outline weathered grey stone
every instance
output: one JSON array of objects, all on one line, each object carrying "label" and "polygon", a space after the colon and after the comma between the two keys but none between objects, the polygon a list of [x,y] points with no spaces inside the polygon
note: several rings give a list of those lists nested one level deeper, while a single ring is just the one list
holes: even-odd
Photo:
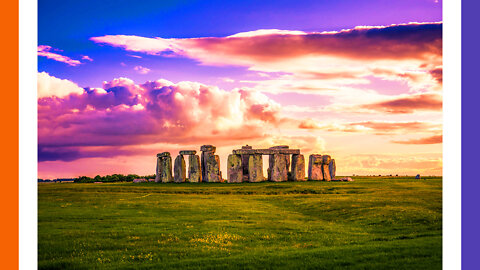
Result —
[{"label": "weathered grey stone", "polygon": [[216,149],[216,147],[212,145],[202,145],[200,149],[203,152],[211,152],[215,153]]},{"label": "weathered grey stone", "polygon": [[157,156],[156,165],[155,176],[156,174],[155,181],[156,182],[161,182],[160,178],[161,176],[161,172],[159,171],[161,160],[162,159]]},{"label": "weathered grey stone", "polygon": [[243,182],[243,172],[242,161],[242,157],[239,155],[230,154],[228,157],[227,162],[227,179],[229,183],[236,183]]},{"label": "weathered grey stone", "polygon": [[182,150],[178,152],[180,153],[178,154],[183,155],[194,155],[196,154],[196,150]]},{"label": "weathered grey stone", "polygon": [[289,146],[287,145],[281,145],[277,146],[271,147],[268,149],[289,149]]},{"label": "weathered grey stone", "polygon": [[160,159],[158,173],[160,176],[157,182],[168,183],[166,182],[171,182],[173,181],[172,172],[172,161],[171,156],[165,156],[161,158]]},{"label": "weathered grey stone", "polygon": [[174,165],[174,181],[177,183],[185,182],[186,178],[186,168],[185,161],[183,155],[178,155],[175,160]]},{"label": "weathered grey stone", "polygon": [[305,163],[304,156],[302,155],[292,155],[292,156],[291,177],[293,181],[305,181]]},{"label": "weathered grey stone", "polygon": [[220,170],[220,159],[218,155],[214,155],[216,163],[216,170],[218,170],[217,174],[218,180],[217,178],[217,182],[223,182],[222,173]]},{"label": "weathered grey stone", "polygon": [[250,155],[248,164],[249,170],[248,168],[249,173],[249,177],[248,181],[251,182],[260,182],[264,180],[263,173],[263,162],[262,155]]},{"label": "weathered grey stone", "polygon": [[210,151],[203,151],[202,154],[202,182],[221,182],[222,180],[220,173],[221,175],[221,173],[219,169],[220,165],[220,161],[218,155],[214,155],[214,152]]},{"label": "weathered grey stone", "polygon": [[133,179],[133,183],[143,183],[148,182],[146,179]]},{"label": "weathered grey stone", "polygon": [[282,148],[278,149],[239,149],[233,150],[233,154],[247,155],[260,154],[264,155],[283,154],[300,154],[300,150],[298,149],[287,149]]},{"label": "weathered grey stone", "polygon": [[332,158],[328,155],[322,155],[322,162],[323,164],[327,164],[328,165],[330,163],[331,159]]},{"label": "weathered grey stone", "polygon": [[332,180],[335,179],[336,173],[336,168],[335,159],[331,159],[330,163],[329,164],[329,170],[330,176]]},{"label": "weathered grey stone", "polygon": [[189,163],[188,174],[189,182],[201,182],[201,172],[200,157],[197,155],[189,155]]},{"label": "weathered grey stone", "polygon": [[[248,168],[249,166],[248,164],[250,155],[241,155],[242,162],[243,176],[243,182],[248,182],[249,178],[249,172]],[[243,147],[242,148],[243,150]]]},{"label": "weathered grey stone", "polygon": [[352,178],[348,177],[345,177],[340,179],[341,181],[345,181],[349,182],[354,181]]},{"label": "weathered grey stone", "polygon": [[277,182],[288,181],[287,159],[284,154],[274,154],[269,156],[269,162],[270,176],[269,181]]},{"label": "weathered grey stone", "polygon": [[287,175],[290,171],[290,162],[291,164],[290,159],[290,155],[284,155],[285,159],[286,168],[287,172]]},{"label": "weathered grey stone", "polygon": [[323,164],[322,155],[313,154],[309,156],[308,178],[308,180],[315,180],[313,181],[320,180],[324,180],[323,176],[322,167]]},{"label": "weathered grey stone", "polygon": [[158,152],[157,157],[165,157],[170,156],[170,153],[168,152],[161,152],[163,153],[159,153]]},{"label": "weathered grey stone", "polygon": [[253,147],[248,145],[245,145],[244,147],[243,145],[241,149],[253,149]]},{"label": "weathered grey stone", "polygon": [[325,181],[331,181],[332,178],[331,177],[329,169],[329,165],[331,161],[331,157],[328,155],[323,155],[322,158],[322,167],[323,177]]}]

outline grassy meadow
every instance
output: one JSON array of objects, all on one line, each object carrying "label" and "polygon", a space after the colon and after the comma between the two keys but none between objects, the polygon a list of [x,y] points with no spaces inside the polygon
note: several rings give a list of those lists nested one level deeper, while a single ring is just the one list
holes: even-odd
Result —
[{"label": "grassy meadow", "polygon": [[301,182],[228,184],[224,183],[184,183],[180,184],[132,183],[85,184],[73,183],[38,183],[38,269],[201,269],[228,269],[232,268],[263,269],[441,269],[442,251],[442,178],[416,180],[411,177],[354,177],[355,182]]}]

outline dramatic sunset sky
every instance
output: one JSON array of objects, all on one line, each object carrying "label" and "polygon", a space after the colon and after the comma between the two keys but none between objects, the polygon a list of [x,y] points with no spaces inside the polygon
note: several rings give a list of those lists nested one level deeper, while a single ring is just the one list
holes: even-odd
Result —
[{"label": "dramatic sunset sky", "polygon": [[221,159],[221,169],[226,179],[226,158],[231,151],[247,144],[259,149],[286,143],[292,148],[300,148],[304,154],[329,154],[336,159],[337,175],[367,174],[442,175],[442,0],[427,0],[251,1],[38,1],[38,178],[90,176],[118,173],[155,174],[156,153],[168,151],[175,157],[179,150],[194,149],[198,151],[202,144],[215,144]]}]

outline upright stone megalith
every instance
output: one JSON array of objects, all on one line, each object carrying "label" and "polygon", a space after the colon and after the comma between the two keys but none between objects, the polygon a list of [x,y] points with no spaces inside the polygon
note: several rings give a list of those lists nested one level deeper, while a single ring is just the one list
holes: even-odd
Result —
[{"label": "upright stone megalith", "polygon": [[308,178],[308,180],[324,180],[322,169],[323,162],[322,155],[313,154],[309,156]]},{"label": "upright stone megalith", "polygon": [[331,159],[330,163],[329,164],[329,170],[330,176],[332,180],[335,179],[336,174],[336,170],[335,159]]},{"label": "upright stone megalith", "polygon": [[[242,154],[244,155],[241,155],[243,172],[243,181],[245,182],[249,181],[249,177],[248,164],[250,155],[246,154]],[[252,146],[246,145],[241,147],[242,150],[252,150],[253,148]]]},{"label": "upright stone megalith", "polygon": [[188,176],[189,182],[193,182],[198,183],[196,182],[201,182],[201,169],[200,158],[198,155],[194,154],[190,155],[189,154],[189,159]]},{"label": "upright stone megalith", "polygon": [[323,177],[325,181],[331,181],[331,179],[332,179],[330,174],[329,165],[331,161],[331,157],[328,155],[323,155],[322,158],[323,159],[322,164],[323,162],[322,167]]},{"label": "upright stone megalith", "polygon": [[164,183],[173,181],[172,172],[172,162],[171,157],[169,152],[162,152],[164,153],[157,154],[157,173],[156,177],[155,182],[160,182]]},{"label": "upright stone megalith", "polygon": [[269,156],[269,169],[270,175],[269,181],[278,182],[286,181],[288,180],[287,159],[284,154],[273,154]]},{"label": "upright stone megalith", "polygon": [[177,183],[185,182],[186,178],[186,166],[185,161],[183,155],[179,154],[176,158],[174,164],[174,181]]},{"label": "upright stone megalith", "polygon": [[263,160],[262,155],[258,154],[254,154],[256,155],[250,155],[248,165],[249,177],[248,181],[251,182],[260,182],[264,180],[263,173]]},{"label": "upright stone megalith", "polygon": [[238,183],[243,182],[243,174],[242,157],[241,155],[231,154],[228,156],[227,163],[227,179],[229,183]]},{"label": "upright stone megalith", "polygon": [[160,178],[161,176],[160,165],[161,167],[161,157],[160,159],[157,155],[156,165],[155,176],[156,174],[155,181],[156,182],[161,182]]},{"label": "upright stone megalith", "polygon": [[220,169],[220,161],[218,155],[214,155],[216,147],[212,145],[202,145],[201,148],[202,154],[201,158],[202,170],[202,182],[221,182],[222,180]]},{"label": "upright stone megalith", "polygon": [[292,155],[292,156],[291,176],[293,181],[305,181],[305,163],[304,156],[300,154],[296,155]]}]

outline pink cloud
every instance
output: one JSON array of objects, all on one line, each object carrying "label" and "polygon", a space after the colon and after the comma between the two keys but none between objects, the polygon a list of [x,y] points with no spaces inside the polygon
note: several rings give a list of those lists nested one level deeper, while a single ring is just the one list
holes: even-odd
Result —
[{"label": "pink cloud", "polygon": [[416,121],[412,122],[395,122],[373,121],[365,121],[359,122],[349,123],[348,126],[355,127],[360,127],[365,128],[374,132],[377,134],[384,134],[394,132],[423,132],[434,129],[439,127],[438,124],[434,124],[423,122]]},{"label": "pink cloud", "polygon": [[122,48],[128,51],[171,57],[187,57],[209,65],[234,65],[245,66],[252,70],[265,73],[281,72],[292,75],[279,86],[280,81],[271,87],[257,90],[269,92],[316,92],[325,89],[333,89],[351,84],[365,84],[369,82],[368,75],[383,79],[407,81],[412,91],[424,91],[430,89],[441,89],[441,81],[439,77],[441,73],[442,49],[442,23],[411,23],[386,26],[363,26],[340,31],[322,32],[307,32],[272,29],[264,29],[246,32],[224,37],[184,38],[155,38],[126,35],[109,35],[90,38],[94,42]]},{"label": "pink cloud", "polygon": [[80,87],[76,84],[70,81],[65,79],[61,79],[51,76],[47,72],[42,72],[37,74],[37,88],[38,98],[57,97],[62,98],[74,94],[80,95],[85,91]]},{"label": "pink cloud", "polygon": [[[119,78],[109,82],[105,82],[103,88],[85,88],[81,94],[72,94],[62,97],[55,96],[38,99],[38,129],[39,161],[54,160],[73,160],[84,157],[109,156],[128,153],[137,146],[159,143],[174,144],[182,144],[203,143],[214,140],[217,145],[242,142],[248,140],[265,138],[265,127],[276,125],[279,121],[280,106],[261,93],[241,90],[226,91],[215,87],[193,82],[185,82],[173,83],[165,80],[149,81],[143,84],[135,84],[131,79]],[[55,87],[54,84],[40,87]],[[128,150],[121,148],[129,146]]]},{"label": "pink cloud", "polygon": [[406,133],[414,133],[437,132],[441,129],[441,125],[433,123],[417,121],[402,122],[400,121],[371,121],[353,122],[330,124],[321,124],[311,119],[307,119],[302,121],[298,124],[298,128],[310,130],[322,130],[334,132],[371,133],[378,135]]},{"label": "pink cloud", "polygon": [[60,51],[62,50],[55,49],[50,46],[44,45],[39,45],[37,51],[38,55],[41,56],[46,57],[48,58],[56,61],[65,63],[71,66],[76,66],[81,64],[81,62],[77,60],[72,59],[69,57],[65,56],[52,52],[52,50],[56,51]]},{"label": "pink cloud", "polygon": [[123,35],[110,35],[90,38],[95,42],[123,48],[129,51],[143,52],[150,54],[160,54],[164,52],[171,52],[193,58],[209,64],[238,64],[242,65],[248,62],[265,61],[276,61],[286,58],[294,58],[315,55],[334,55],[342,57],[360,59],[394,59],[425,58],[442,54],[442,23],[423,24],[418,22],[410,24],[374,27],[363,27],[331,33],[306,33],[299,31],[289,31],[272,29],[268,30],[260,30],[238,34],[222,38],[211,37],[207,38],[174,39],[152,38]]},{"label": "pink cloud", "polygon": [[150,72],[151,70],[148,68],[140,66],[135,66],[134,69],[136,71],[140,74],[146,74]]},{"label": "pink cloud", "polygon": [[83,57],[82,55],[82,60],[94,61],[93,60],[93,59],[86,55],[84,55]]}]

